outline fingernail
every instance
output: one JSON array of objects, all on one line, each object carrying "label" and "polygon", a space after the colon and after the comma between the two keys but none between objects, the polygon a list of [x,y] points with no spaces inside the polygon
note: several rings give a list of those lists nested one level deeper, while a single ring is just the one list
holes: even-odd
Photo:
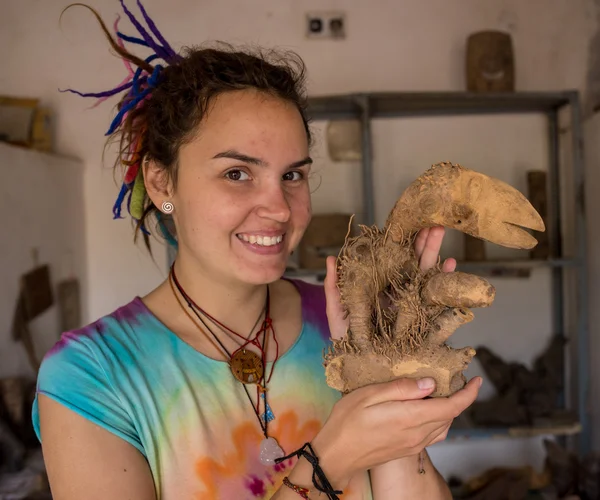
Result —
[{"label": "fingernail", "polygon": [[483,380],[480,376],[479,381],[479,387],[481,387],[483,382]]},{"label": "fingernail", "polygon": [[422,378],[424,379],[420,379],[417,381],[417,385],[419,389],[424,390],[430,389],[434,387],[435,383],[434,379],[430,378]]}]

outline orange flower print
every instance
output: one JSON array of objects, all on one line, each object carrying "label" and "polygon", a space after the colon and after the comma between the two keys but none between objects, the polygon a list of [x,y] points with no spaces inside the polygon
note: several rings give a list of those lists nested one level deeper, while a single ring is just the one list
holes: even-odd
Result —
[{"label": "orange flower print", "polygon": [[[214,455],[200,458],[195,462],[195,472],[204,489],[194,496],[199,500],[244,499],[255,500],[270,498],[281,486],[283,478],[295,464],[295,457],[275,466],[265,466],[260,463],[259,456],[260,443],[264,438],[255,421],[247,421],[230,430],[230,440],[223,439],[215,446]],[[314,418],[301,423],[296,411],[291,410],[279,414],[276,419],[269,424],[269,435],[275,438],[286,453],[292,452],[313,439],[323,424]]]}]

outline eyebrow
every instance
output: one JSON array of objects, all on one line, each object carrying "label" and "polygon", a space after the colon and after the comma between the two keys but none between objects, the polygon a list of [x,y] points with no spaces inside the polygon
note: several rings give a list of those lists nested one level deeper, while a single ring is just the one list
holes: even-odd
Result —
[{"label": "eyebrow", "polygon": [[[246,163],[261,166],[267,166],[267,163],[263,160],[259,158],[252,157],[241,153],[234,150],[229,150],[216,154],[212,159],[225,158],[232,159]],[[314,163],[311,157],[307,157],[303,159],[295,162],[288,166],[288,168],[298,168],[305,165]]]}]

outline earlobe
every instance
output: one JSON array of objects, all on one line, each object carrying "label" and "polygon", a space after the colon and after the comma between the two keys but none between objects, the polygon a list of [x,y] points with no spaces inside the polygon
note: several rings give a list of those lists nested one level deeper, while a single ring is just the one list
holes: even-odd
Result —
[{"label": "earlobe", "polygon": [[145,185],[148,196],[156,207],[161,207],[165,199],[169,199],[172,195],[171,183],[166,170],[159,165],[156,161],[146,157],[143,162],[144,180]]}]

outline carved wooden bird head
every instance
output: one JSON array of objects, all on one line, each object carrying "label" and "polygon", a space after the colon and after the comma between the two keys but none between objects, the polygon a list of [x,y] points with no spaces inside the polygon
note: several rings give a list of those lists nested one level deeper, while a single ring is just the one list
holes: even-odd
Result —
[{"label": "carved wooden bird head", "polygon": [[445,162],[434,165],[407,188],[391,212],[386,222],[391,237],[396,241],[400,241],[422,228],[439,225],[455,229],[475,237],[509,248],[530,249],[536,245],[537,241],[526,229],[543,232],[545,228],[543,220],[524,195],[516,189],[502,181],[468,169],[459,165]]}]

